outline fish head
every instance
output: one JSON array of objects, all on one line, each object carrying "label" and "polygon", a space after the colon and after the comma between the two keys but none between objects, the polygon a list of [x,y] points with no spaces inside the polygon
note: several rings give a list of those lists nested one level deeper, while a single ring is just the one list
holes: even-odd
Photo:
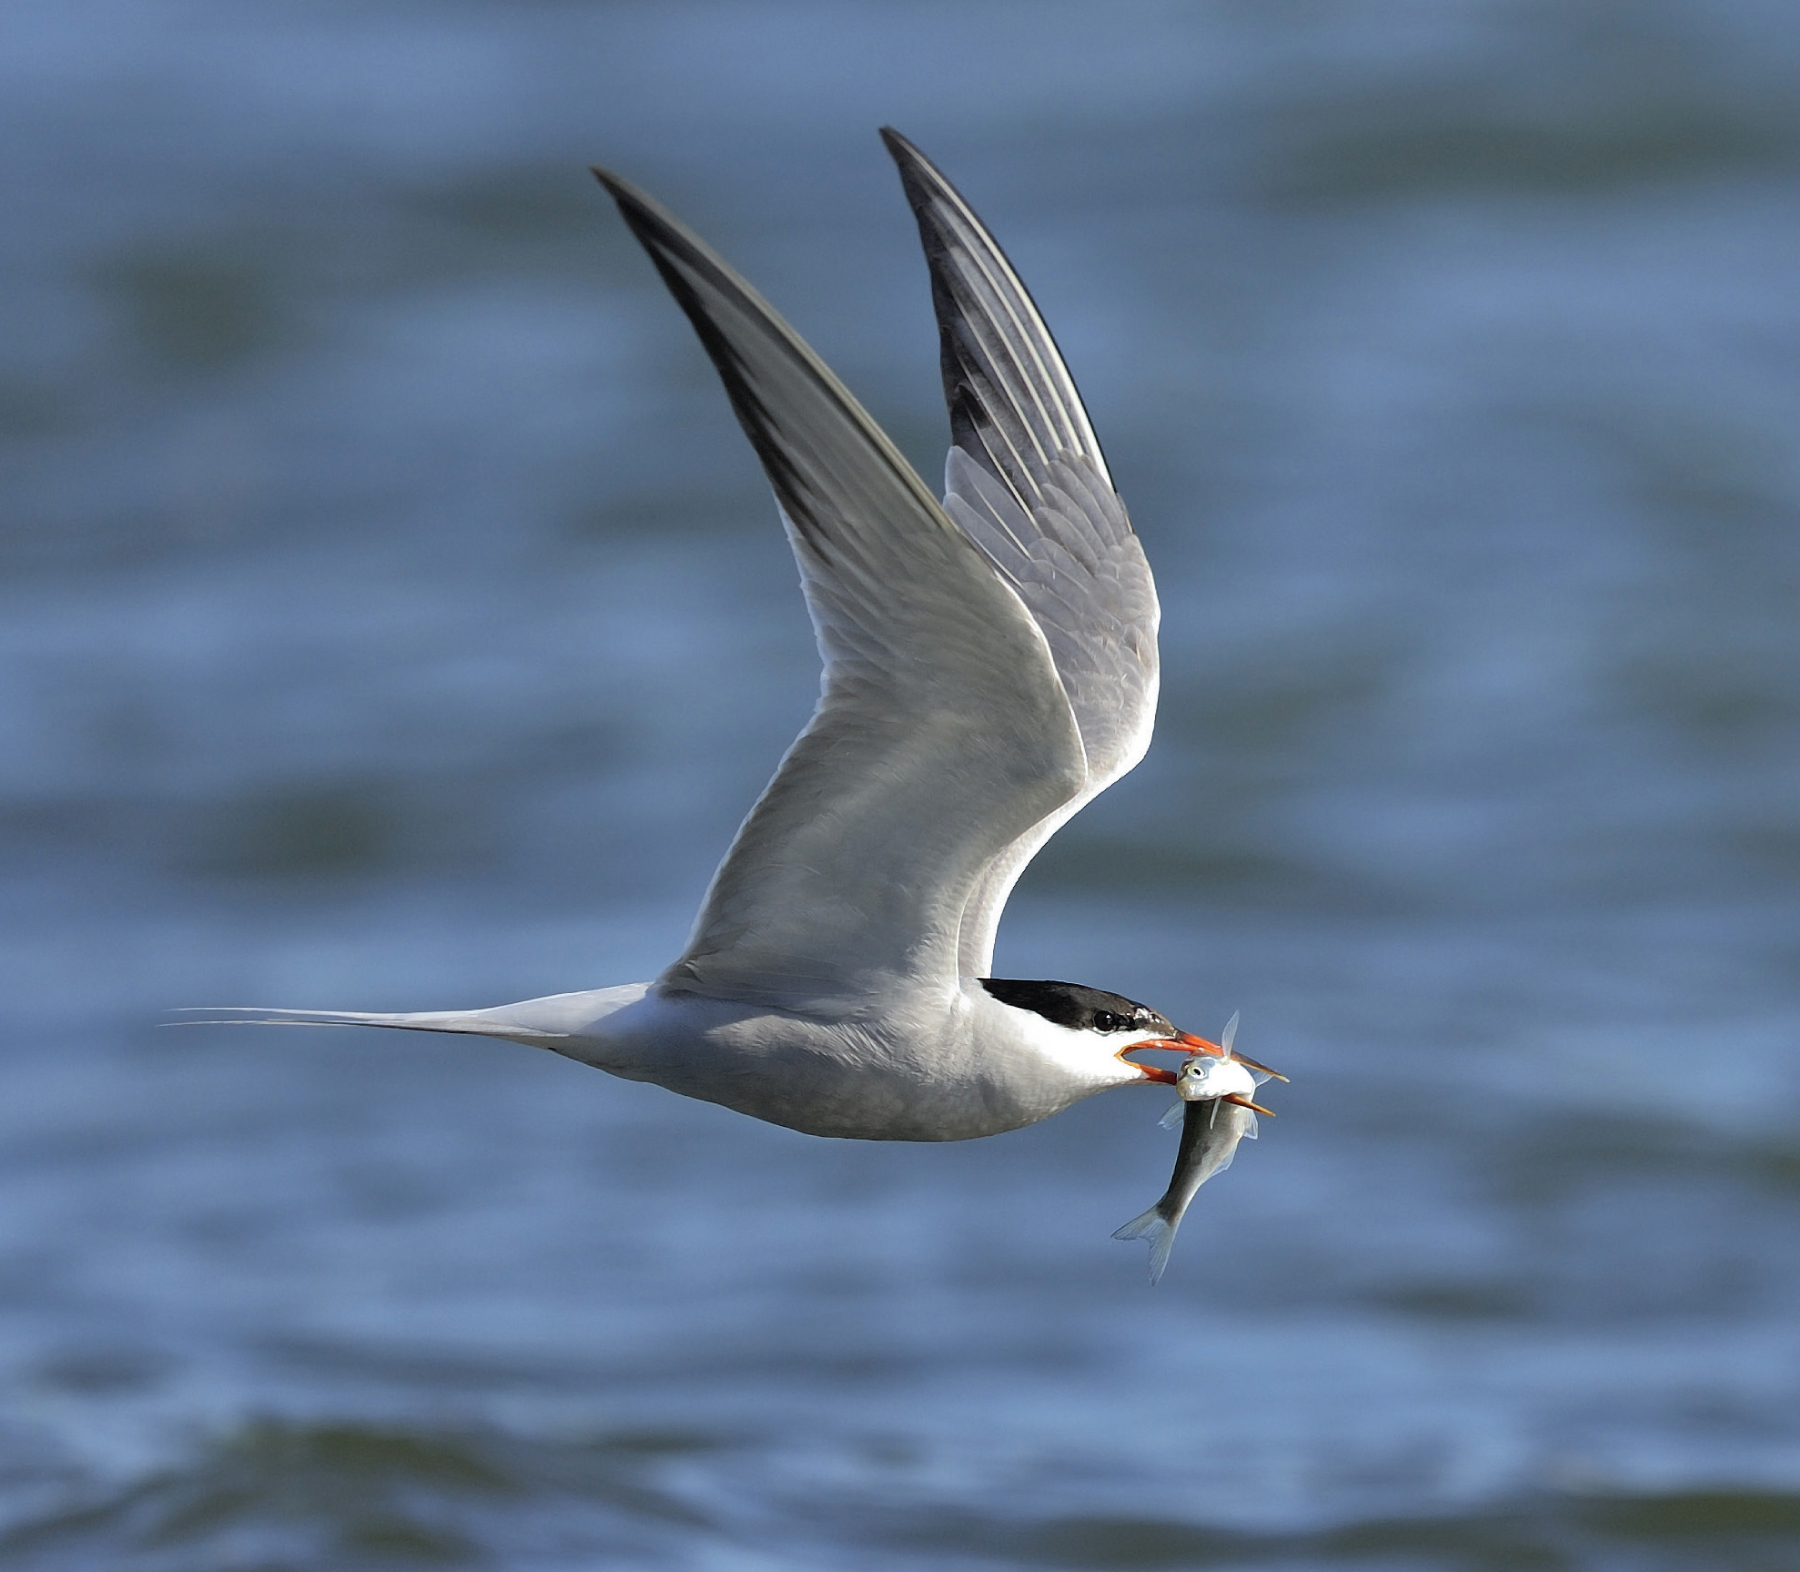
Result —
[{"label": "fish head", "polygon": [[1255,1092],[1258,1082],[1250,1069],[1238,1060],[1219,1056],[1196,1055],[1188,1060],[1177,1074],[1176,1083],[1178,1094],[1186,1101],[1211,1100],[1233,1095],[1247,1097]]}]

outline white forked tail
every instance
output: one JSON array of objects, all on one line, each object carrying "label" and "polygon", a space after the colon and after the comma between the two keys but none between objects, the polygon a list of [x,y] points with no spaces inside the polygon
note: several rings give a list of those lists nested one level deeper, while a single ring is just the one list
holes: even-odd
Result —
[{"label": "white forked tail", "polygon": [[1160,1202],[1114,1232],[1112,1237],[1121,1240],[1145,1239],[1148,1243],[1150,1252],[1149,1265],[1150,1281],[1153,1286],[1158,1282],[1168,1262],[1179,1223],[1179,1217],[1173,1223],[1164,1215]]}]

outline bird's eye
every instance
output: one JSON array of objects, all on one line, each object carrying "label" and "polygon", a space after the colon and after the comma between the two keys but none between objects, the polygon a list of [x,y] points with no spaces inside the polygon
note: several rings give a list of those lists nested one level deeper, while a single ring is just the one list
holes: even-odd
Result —
[{"label": "bird's eye", "polygon": [[1102,1032],[1113,1032],[1129,1024],[1125,1018],[1113,1012],[1101,1010],[1094,1013],[1093,1025],[1096,1030]]}]

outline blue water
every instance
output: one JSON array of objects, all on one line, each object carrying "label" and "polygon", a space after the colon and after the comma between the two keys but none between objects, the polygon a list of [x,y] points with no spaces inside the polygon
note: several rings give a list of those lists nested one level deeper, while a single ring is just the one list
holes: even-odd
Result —
[{"label": "blue water", "polygon": [[[30,1569],[1124,1567],[1766,1569],[1800,1566],[1800,292],[1800,13],[1778,4],[1130,5],[22,3],[0,20],[0,267],[0,1054],[0,1564]],[[773,509],[703,356],[583,166],[601,160],[658,193],[756,279],[935,478],[944,436],[924,271],[876,125],[890,120],[939,160],[1001,235],[1060,336],[1160,578],[1166,684],[1157,748],[1033,866],[1004,927],[998,970],[1116,988],[1206,1032],[1241,1008],[1245,1049],[1290,1073],[1276,1119],[1196,1205],[1162,1286],[1110,1231],[1161,1193],[1174,1151],[1155,1095],[1118,1093],[1014,1136],[940,1149],[821,1143],[504,1044],[158,1028],[178,1004],[469,1006],[649,976],[674,955],[717,854],[811,704],[817,665]]]}]

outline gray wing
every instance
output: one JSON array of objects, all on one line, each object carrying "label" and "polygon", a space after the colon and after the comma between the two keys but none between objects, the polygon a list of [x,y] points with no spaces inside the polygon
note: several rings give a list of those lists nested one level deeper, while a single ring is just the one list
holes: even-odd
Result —
[{"label": "gray wing", "polygon": [[661,979],[662,986],[795,1009],[850,1009],[908,986],[954,989],[963,915],[997,859],[1088,786],[1088,762],[1048,638],[1022,597],[950,518],[892,444],[811,350],[741,278],[673,217],[623,181],[596,170],[700,336],[773,487],[798,564],[825,665],[819,706],[743,825],[712,882],[685,952]]},{"label": "gray wing", "polygon": [[1034,303],[991,235],[949,182],[902,135],[885,128],[881,134],[897,162],[930,267],[953,444],[947,461],[945,509],[1020,596],[1045,636],[1080,734],[1086,766],[1082,787],[1002,851],[971,893],[960,928],[959,965],[964,975],[987,976],[1000,912],[1023,867],[1062,823],[1140,761],[1149,745],[1158,689],[1158,603],[1150,570],[1112,481],[1080,396]]}]

